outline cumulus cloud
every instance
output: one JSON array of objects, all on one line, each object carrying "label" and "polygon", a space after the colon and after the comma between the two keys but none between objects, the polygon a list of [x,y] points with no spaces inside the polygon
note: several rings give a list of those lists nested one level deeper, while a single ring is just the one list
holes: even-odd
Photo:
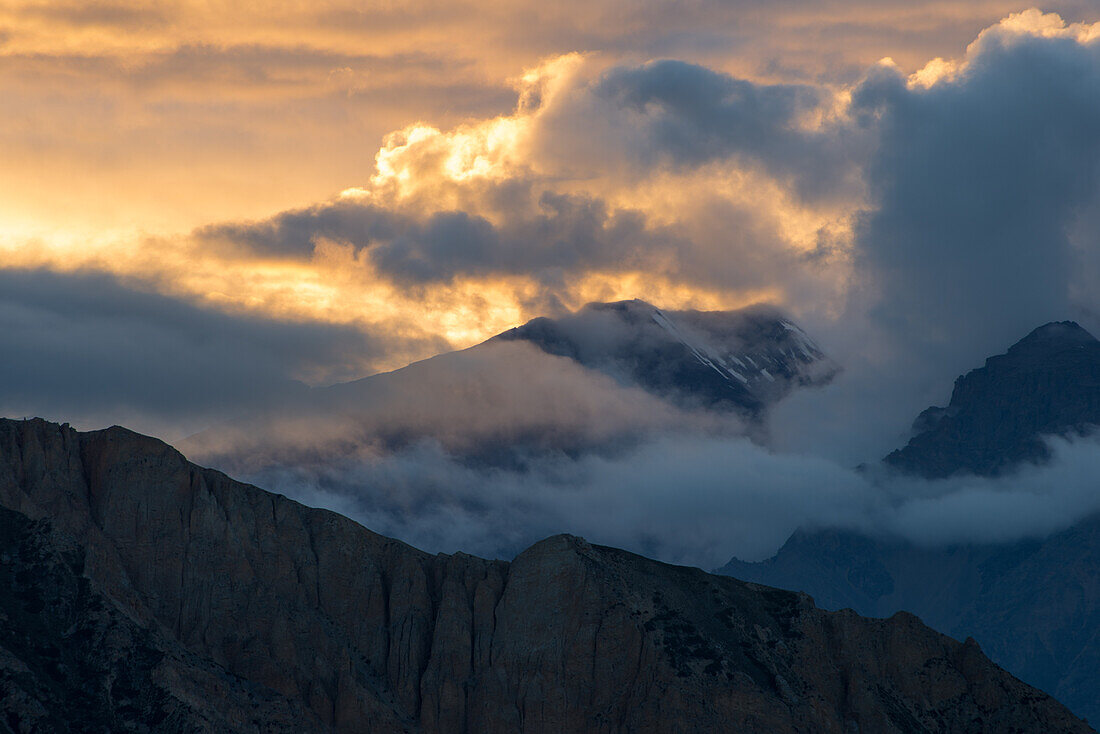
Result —
[{"label": "cumulus cloud", "polygon": [[854,114],[876,116],[882,137],[867,174],[876,205],[861,220],[855,241],[856,253],[871,285],[880,295],[874,313],[889,330],[916,337],[922,348],[964,350],[971,362],[1042,322],[1070,312],[1070,292],[1078,246],[1095,247],[1095,241],[1073,243],[1068,232],[1081,208],[1095,201],[1100,144],[1100,38],[1049,36],[1046,32],[1062,25],[1057,19],[1029,11],[981,34],[954,77],[927,87],[907,84],[902,74],[885,65],[873,72],[854,94]]},{"label": "cumulus cloud", "polygon": [[799,194],[809,197],[840,194],[854,168],[850,150],[846,150],[830,116],[832,93],[823,86],[756,83],[698,65],[674,60],[660,60],[637,66],[615,66],[571,91],[540,115],[536,154],[542,165],[560,167],[581,176],[593,176],[608,169],[633,177],[652,176],[658,169],[689,170],[718,160],[742,167],[760,166],[771,176],[793,184]]},{"label": "cumulus cloud", "polygon": [[529,278],[549,296],[576,304],[577,280],[594,272],[611,281],[625,273],[657,274],[694,288],[712,288],[744,301],[765,290],[805,287],[827,263],[819,246],[848,216],[840,210],[859,194],[858,161],[867,136],[842,130],[831,91],[807,86],[757,84],[696,65],[674,61],[610,67],[598,59],[572,53],[549,61],[524,75],[513,114],[442,131],[419,123],[390,135],[376,157],[376,173],[365,187],[347,190],[337,199],[258,221],[222,223],[197,229],[196,240],[230,255],[284,257],[308,262],[326,241],[345,245],[382,277],[407,285],[441,285],[462,277],[490,278],[504,275]]}]

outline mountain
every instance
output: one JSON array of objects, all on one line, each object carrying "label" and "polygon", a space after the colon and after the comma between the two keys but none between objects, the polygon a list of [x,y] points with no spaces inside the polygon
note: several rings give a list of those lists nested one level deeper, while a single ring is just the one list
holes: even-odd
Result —
[{"label": "mountain", "polygon": [[[733,560],[718,572],[742,579],[809,593],[826,609],[851,608],[862,614],[881,618],[905,609],[938,630],[956,637],[973,636],[996,662],[1029,683],[1056,696],[1078,714],[1100,721],[1100,586],[1100,516],[1093,516],[1045,539],[931,549],[847,530],[799,531],[772,558],[756,564]],[[1048,453],[1041,436],[1084,433],[1100,422],[1100,343],[1073,321],[1043,325],[1002,354],[958,379],[948,407],[927,409],[917,420],[910,444],[884,459],[893,468],[931,479],[962,473],[999,476],[1026,462],[1045,462]]]},{"label": "mountain", "polygon": [[498,340],[524,340],[551,354],[569,358],[586,367],[598,370],[619,380],[685,406],[734,411],[757,420],[769,406],[797,387],[824,384],[835,375],[837,368],[804,331],[772,307],[760,306],[726,312],[664,311],[638,299],[628,301],[589,304],[578,312],[558,319],[541,317],[496,336]]},{"label": "mountain", "polygon": [[373,533],[334,513],[312,509],[189,463],[169,445],[119,428],[83,433],[39,420],[0,420],[0,731],[294,731],[377,732],[907,732],[1091,732],[1054,700],[994,667],[971,639],[963,644],[934,632],[906,613],[882,621],[819,611],[808,597],[668,565],[568,536],[549,537],[506,564],[461,554],[433,556]]},{"label": "mountain", "polygon": [[1100,424],[1100,341],[1073,321],[1046,323],[1009,348],[1008,353],[988,358],[985,365],[957,379],[948,407],[929,407],[915,420],[914,435],[906,446],[886,456],[885,463],[900,470],[932,479],[959,473],[995,475],[1009,471],[1024,462],[1041,463],[1049,458],[1049,450],[1040,438],[1045,435],[1081,432]]},{"label": "mountain", "polygon": [[769,406],[797,387],[824,384],[837,369],[802,330],[776,310],[762,306],[727,312],[665,311],[637,300],[589,306],[559,319],[538,318],[469,349],[443,354],[390,372],[311,391],[230,424],[213,427],[181,443],[186,452],[220,468],[244,474],[266,466],[292,467],[357,457],[385,455],[431,440],[452,457],[478,466],[522,467],[533,457],[618,451],[658,431],[707,430],[711,432],[760,430],[760,419]]},{"label": "mountain", "polygon": [[896,540],[869,537],[852,531],[798,531],[773,558],[755,564],[734,560],[716,572],[740,579],[807,593],[824,609],[850,609],[871,617],[886,617],[903,610],[913,613],[929,626],[956,638],[974,637],[992,660],[1026,682],[1053,695],[1078,714],[1092,721],[1100,720],[1100,600],[1100,515],[1046,538],[993,545],[967,545],[944,548],[924,548]]}]

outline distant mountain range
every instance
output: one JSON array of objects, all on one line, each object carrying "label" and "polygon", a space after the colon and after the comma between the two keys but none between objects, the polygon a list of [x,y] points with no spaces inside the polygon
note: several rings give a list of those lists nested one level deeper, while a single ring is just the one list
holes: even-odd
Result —
[{"label": "distant mountain range", "polygon": [[0,732],[321,732],[530,733],[789,732],[1091,732],[1054,699],[1020,682],[991,663],[971,639],[963,644],[930,630],[908,613],[880,621],[817,610],[808,597],[648,560],[568,536],[549,537],[507,563],[458,554],[433,556],[366,530],[340,515],[312,509],[189,463],[169,446],[118,427],[86,434],[48,422],[0,420]]},{"label": "distant mountain range", "polygon": [[[999,544],[922,548],[909,543],[838,530],[797,532],[773,558],[755,564],[734,560],[718,571],[738,578],[809,593],[826,609],[850,608],[869,616],[887,616],[902,609],[915,613],[933,627],[960,639],[973,635],[994,660],[1028,682],[1058,697],[1080,715],[1100,721],[1100,516],[1093,516],[1045,539]],[[927,409],[918,417],[910,443],[883,460],[896,471],[934,479],[962,474],[999,477],[1029,463],[1043,463],[1051,457],[1042,436],[1087,434],[1100,424],[1100,342],[1074,322],[1061,322],[1044,325],[981,367],[957,379],[949,405]]]}]

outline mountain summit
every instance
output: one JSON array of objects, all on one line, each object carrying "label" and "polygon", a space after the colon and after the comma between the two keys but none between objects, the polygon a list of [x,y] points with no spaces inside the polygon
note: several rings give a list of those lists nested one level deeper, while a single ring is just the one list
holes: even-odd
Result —
[{"label": "mountain summit", "polygon": [[988,358],[984,366],[957,378],[949,406],[928,408],[917,418],[909,444],[885,457],[885,462],[905,472],[931,478],[967,473],[990,476],[1001,474],[1025,462],[1039,463],[1049,458],[1049,451],[1040,437],[1086,431],[1100,423],[1100,342],[1074,321],[1052,322],[1037,328],[1002,354]]},{"label": "mountain summit", "polygon": [[634,385],[684,406],[733,411],[757,420],[769,406],[797,387],[826,384],[838,370],[806,333],[778,310],[767,306],[756,306],[734,311],[665,311],[639,299],[608,303],[590,303],[577,312],[558,319],[541,317],[499,335],[498,340],[530,342],[549,354],[570,358],[583,366],[605,372],[624,384]]}]

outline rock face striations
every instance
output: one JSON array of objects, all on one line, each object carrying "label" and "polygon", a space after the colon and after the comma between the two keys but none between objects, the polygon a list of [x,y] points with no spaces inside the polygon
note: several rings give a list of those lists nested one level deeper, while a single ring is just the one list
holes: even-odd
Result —
[{"label": "rock face striations", "polygon": [[430,556],[327,511],[314,510],[191,464],[166,444],[117,428],[87,433],[37,420],[0,422],[0,586],[0,731],[59,730],[430,732],[1090,732],[1055,701],[995,667],[972,641],[962,644],[929,630],[910,614],[877,621],[817,610],[808,597],[656,562],[563,535],[536,544],[509,564],[462,555]]},{"label": "rock face striations", "polygon": [[984,366],[958,378],[947,408],[933,407],[922,412],[913,426],[915,434],[906,446],[886,456],[886,463],[905,472],[935,479],[958,473],[997,475],[1024,462],[1038,463],[1050,457],[1040,436],[1086,430],[1100,424],[1100,342],[1073,321],[1050,323],[1036,329],[1002,355],[990,357]]}]

